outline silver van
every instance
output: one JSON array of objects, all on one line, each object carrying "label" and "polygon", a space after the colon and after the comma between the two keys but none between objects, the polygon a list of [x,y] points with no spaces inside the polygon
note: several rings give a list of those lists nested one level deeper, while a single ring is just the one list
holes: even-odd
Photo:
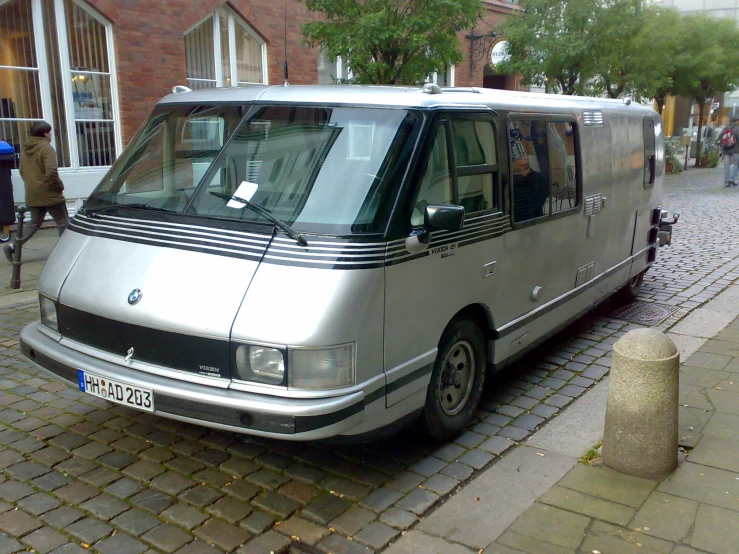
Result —
[{"label": "silver van", "polygon": [[39,281],[40,320],[21,331],[21,352],[44,369],[86,393],[165,417],[253,435],[298,440],[370,434],[421,417],[432,436],[444,440],[462,431],[480,398],[487,368],[501,368],[616,291],[633,298],[670,229],[660,231],[664,144],[660,115],[631,102],[477,89],[442,89],[428,84],[422,88],[339,86],[267,86],[175,93],[163,99],[74,218],[49,259]]}]

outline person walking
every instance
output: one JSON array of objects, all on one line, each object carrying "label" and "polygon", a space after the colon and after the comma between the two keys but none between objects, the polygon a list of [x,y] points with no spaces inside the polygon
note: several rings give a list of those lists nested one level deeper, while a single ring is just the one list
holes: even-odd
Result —
[{"label": "person walking", "polygon": [[[39,229],[47,213],[51,215],[57,225],[58,233],[61,237],[69,222],[69,218],[66,206],[66,200],[63,194],[64,187],[58,173],[57,157],[54,149],[51,145],[52,129],[48,122],[40,121],[32,124],[30,130],[30,136],[22,147],[19,169],[25,188],[25,203],[31,214],[31,221],[24,229],[23,237],[19,239],[24,242],[30,239]],[[6,257],[12,264],[15,248],[13,244],[7,244],[3,250]]]},{"label": "person walking", "polygon": [[721,135],[720,141],[722,148],[724,163],[725,187],[737,186],[737,174],[739,171],[739,117],[733,115],[730,119],[730,123]]}]

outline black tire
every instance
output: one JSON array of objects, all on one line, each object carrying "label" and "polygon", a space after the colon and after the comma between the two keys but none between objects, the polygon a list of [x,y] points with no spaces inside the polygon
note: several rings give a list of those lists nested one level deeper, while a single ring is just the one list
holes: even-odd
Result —
[{"label": "black tire", "polygon": [[630,303],[637,299],[638,294],[641,289],[646,271],[646,270],[629,280],[625,286],[620,289],[618,294],[620,299],[626,303]]},{"label": "black tire", "polygon": [[423,417],[425,427],[430,436],[439,441],[446,441],[460,434],[470,420],[482,394],[487,364],[484,333],[474,321],[467,319],[460,319],[452,322],[442,336],[427,393]]}]

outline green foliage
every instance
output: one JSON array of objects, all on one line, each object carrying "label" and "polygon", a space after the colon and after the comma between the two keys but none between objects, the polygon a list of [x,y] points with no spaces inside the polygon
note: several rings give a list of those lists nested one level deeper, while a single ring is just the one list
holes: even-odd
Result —
[{"label": "green foliage", "polygon": [[701,132],[707,103],[721,93],[732,89],[739,85],[739,37],[734,20],[710,18],[702,15],[682,18],[680,25],[680,30],[683,45],[676,62],[673,92],[677,95],[693,98],[700,108],[697,151],[701,153]]},{"label": "green foliage", "polygon": [[472,28],[482,15],[481,0],[301,0],[311,10],[320,14],[324,20],[307,23],[303,27],[304,40],[308,45],[321,48],[328,58],[334,60],[339,56],[346,60],[353,73],[352,82],[362,84],[420,84],[431,74],[445,71],[446,67],[462,62],[463,56],[459,49],[458,31]]},{"label": "green foliage", "polygon": [[713,151],[708,154],[708,161],[706,167],[709,168],[715,168],[718,164],[720,159],[718,153],[717,153]]},{"label": "green foliage", "polygon": [[498,70],[503,73],[516,73],[522,75],[524,84],[543,86],[549,92],[559,92],[570,95],[588,93],[588,81],[594,72],[593,45],[597,42],[593,21],[597,20],[600,10],[600,2],[592,0],[521,0],[518,5],[522,10],[521,16],[511,16],[505,21],[500,30],[508,42],[509,59],[500,65]]}]

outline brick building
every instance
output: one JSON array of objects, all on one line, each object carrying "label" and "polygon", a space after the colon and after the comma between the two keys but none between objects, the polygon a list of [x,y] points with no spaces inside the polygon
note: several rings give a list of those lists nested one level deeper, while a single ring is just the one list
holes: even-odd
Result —
[{"label": "brick building", "polygon": [[[218,86],[246,86],[253,83],[283,84],[283,62],[287,51],[290,84],[330,83],[334,77],[347,77],[347,69],[340,59],[331,64],[317,51],[302,44],[301,25],[317,16],[296,0],[273,2],[266,0],[37,0],[0,0],[0,138],[19,149],[33,121],[44,119],[52,124],[70,211],[74,211],[94,187],[161,96],[168,94],[175,84],[185,84],[193,89]],[[494,75],[488,60],[493,38],[489,35],[515,8],[511,0],[484,0],[484,16],[475,29],[458,34],[466,60],[442,74],[431,77],[443,85],[515,88],[516,79]],[[13,177],[16,201],[23,201],[23,186],[17,174]]]}]

